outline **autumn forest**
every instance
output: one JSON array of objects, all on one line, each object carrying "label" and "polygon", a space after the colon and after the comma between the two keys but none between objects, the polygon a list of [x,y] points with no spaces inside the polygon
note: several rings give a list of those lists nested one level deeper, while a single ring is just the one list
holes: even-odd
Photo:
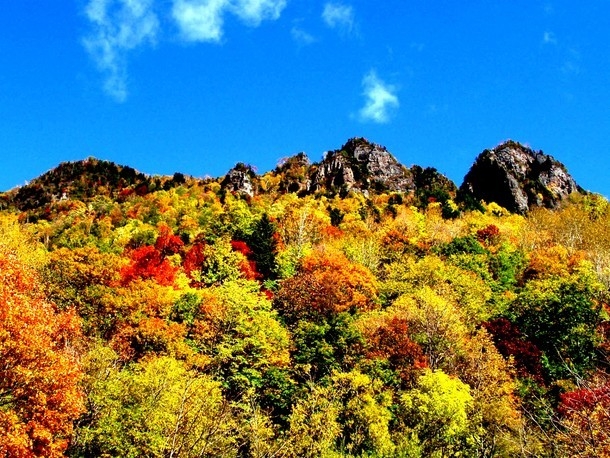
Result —
[{"label": "autumn forest", "polygon": [[601,196],[576,188],[563,195],[554,187],[568,173],[545,156],[512,142],[495,151],[540,168],[535,178],[496,179],[491,188],[508,182],[513,193],[523,192],[512,207],[505,192],[495,200],[475,194],[482,172],[460,189],[435,170],[401,166],[382,148],[358,138],[314,165],[302,154],[281,160],[276,169],[260,175],[249,165],[239,164],[226,177],[199,179],[178,173],[168,177],[144,175],[128,167],[94,159],[62,164],[25,186],[0,195],[0,457],[610,457],[610,203]]}]

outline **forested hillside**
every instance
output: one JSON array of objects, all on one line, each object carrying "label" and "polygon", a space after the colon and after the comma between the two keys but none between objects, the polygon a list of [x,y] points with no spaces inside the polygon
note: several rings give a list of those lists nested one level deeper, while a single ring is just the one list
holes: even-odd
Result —
[{"label": "forested hillside", "polygon": [[[63,164],[24,187],[0,195],[0,455],[10,457],[569,457],[610,457],[610,381],[609,368],[610,204],[603,197],[582,191],[556,160],[510,141],[481,155],[461,188],[432,168],[403,167],[383,147],[354,138],[316,164],[302,154],[283,160],[276,169],[258,176],[249,165],[239,164],[226,177],[202,180],[176,173],[173,177],[149,177],[130,168],[94,159]],[[490,200],[490,187],[500,189],[505,208]]]}]

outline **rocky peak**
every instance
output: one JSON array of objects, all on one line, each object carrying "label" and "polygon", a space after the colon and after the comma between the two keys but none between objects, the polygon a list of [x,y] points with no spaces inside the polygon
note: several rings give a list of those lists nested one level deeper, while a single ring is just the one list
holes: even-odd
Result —
[{"label": "rocky peak", "polygon": [[222,188],[228,191],[246,195],[250,197],[253,197],[255,193],[255,188],[253,180],[256,176],[256,174],[251,166],[243,163],[237,163],[225,176],[221,183]]},{"label": "rocky peak", "polygon": [[408,192],[414,190],[414,184],[412,176],[408,169],[402,165],[382,146],[374,144],[363,138],[352,138],[338,150],[328,152],[325,158],[314,170],[311,176],[310,190],[315,191],[322,189],[341,189],[346,190],[355,189],[364,190],[371,189],[388,190],[400,192]]},{"label": "rocky peak", "polygon": [[460,191],[471,195],[477,199],[487,202],[495,202],[511,211],[524,214],[533,206],[543,206],[549,208],[556,208],[561,200],[574,192],[583,192],[566,170],[565,166],[552,157],[541,152],[537,152],[514,141],[508,141],[493,149],[484,151],[478,156],[470,170],[465,177]]}]

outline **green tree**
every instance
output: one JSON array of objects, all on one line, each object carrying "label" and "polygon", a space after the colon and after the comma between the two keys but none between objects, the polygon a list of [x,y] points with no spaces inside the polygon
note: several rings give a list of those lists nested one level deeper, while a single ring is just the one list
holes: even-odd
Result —
[{"label": "green tree", "polygon": [[247,238],[247,242],[253,253],[253,260],[255,261],[258,271],[262,274],[265,279],[271,279],[275,278],[276,266],[277,243],[276,228],[275,224],[270,219],[266,212],[254,225],[252,232]]},{"label": "green tree", "polygon": [[573,273],[566,277],[555,276],[548,278],[529,281],[515,300],[514,311],[517,323],[522,332],[534,342],[543,353],[543,364],[548,376],[553,380],[586,374],[595,365],[595,350],[598,340],[596,329],[600,321],[601,305],[599,299],[604,287],[598,282],[594,273],[588,263],[582,263]]},{"label": "green tree", "polygon": [[227,282],[222,285],[202,291],[202,305],[193,327],[191,337],[200,350],[211,358],[212,369],[221,380],[230,397],[235,399],[253,389],[263,391],[266,375],[271,370],[288,366],[290,338],[287,331],[278,321],[276,312],[272,310],[271,303],[259,290],[257,282],[243,281]]},{"label": "green tree", "polygon": [[458,379],[451,377],[440,370],[436,371],[428,371],[419,378],[417,387],[401,395],[401,418],[406,428],[403,434],[410,435],[415,438],[422,450],[422,456],[432,457],[463,456],[469,447],[468,442],[471,442],[469,418],[473,401],[469,387]]}]

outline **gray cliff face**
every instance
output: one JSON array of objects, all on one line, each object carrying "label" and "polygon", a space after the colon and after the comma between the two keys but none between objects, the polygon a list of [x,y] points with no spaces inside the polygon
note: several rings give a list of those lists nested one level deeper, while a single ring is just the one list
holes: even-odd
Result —
[{"label": "gray cliff face", "polygon": [[255,174],[251,167],[241,163],[239,163],[229,171],[221,183],[222,188],[228,191],[246,195],[250,197],[253,197],[255,193],[255,188],[252,179],[255,175]]},{"label": "gray cliff face", "polygon": [[347,159],[340,154],[329,153],[327,157],[322,161],[317,169],[315,169],[311,177],[309,190],[314,192],[323,189],[338,189],[343,187],[347,190],[353,188],[356,182],[353,171]]},{"label": "gray cliff face", "polygon": [[409,192],[414,190],[414,182],[411,172],[397,161],[384,147],[369,142],[361,138],[350,139],[340,150],[329,152],[325,158],[313,172],[311,176],[310,191],[317,191],[321,189],[335,190],[342,189],[348,191],[352,189],[364,191],[370,189],[387,190],[398,192]]},{"label": "gray cliff face", "polygon": [[513,212],[524,214],[533,206],[543,206],[549,208],[556,208],[563,199],[573,192],[582,192],[582,190],[568,173],[563,165],[552,157],[541,152],[536,152],[515,142],[509,141],[491,150],[486,150],[478,156],[475,162],[466,176],[460,189],[462,193],[467,193],[480,200],[487,202],[494,202]]}]

